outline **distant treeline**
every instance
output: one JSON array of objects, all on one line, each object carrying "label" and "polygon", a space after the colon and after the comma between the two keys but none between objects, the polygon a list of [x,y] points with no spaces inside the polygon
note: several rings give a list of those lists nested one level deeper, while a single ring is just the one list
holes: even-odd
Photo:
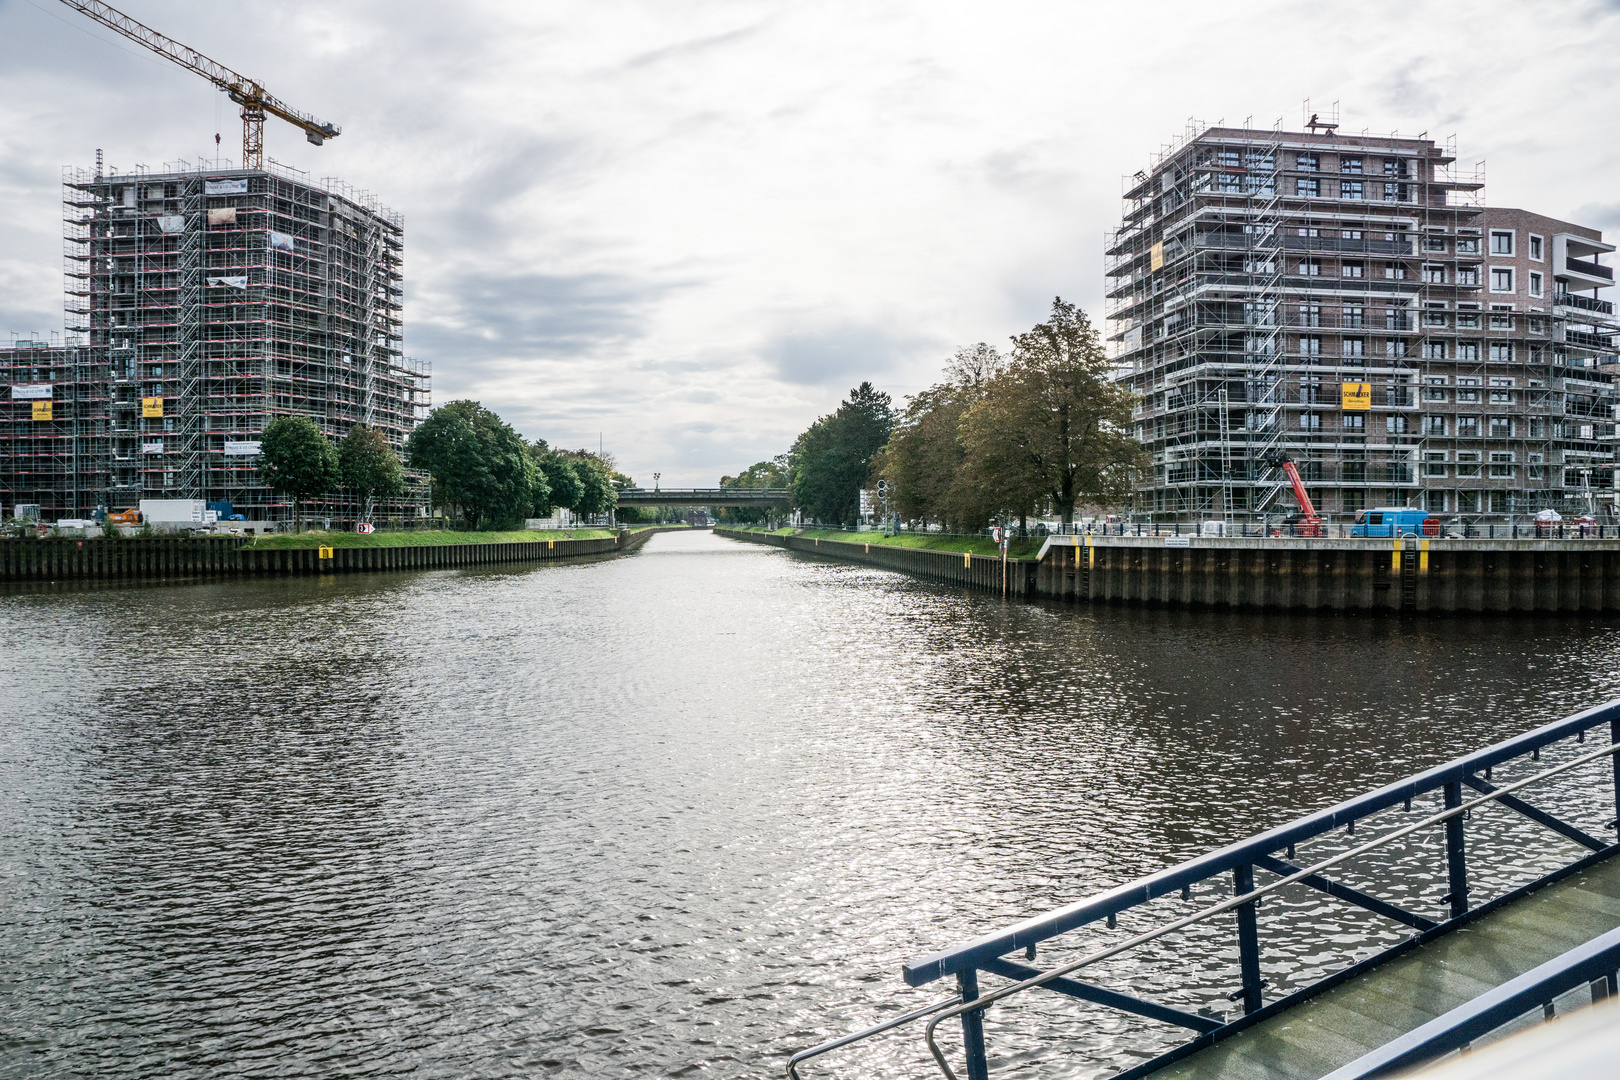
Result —
[{"label": "distant treeline", "polygon": [[[1110,365],[1097,332],[1081,309],[1057,298],[1048,320],[1017,336],[1006,355],[983,343],[960,349],[947,363],[942,381],[908,399],[903,410],[896,411],[889,396],[863,381],[831,415],[823,416],[800,435],[789,452],[722,480],[722,486],[791,487],[795,504],[806,517],[825,524],[846,525],[858,520],[860,491],[884,481],[890,509],[908,522],[973,532],[991,523],[1051,514],[1071,522],[1077,507],[1118,505],[1129,492],[1146,455],[1132,433],[1133,394],[1110,379]],[[723,516],[733,520],[759,520],[767,511],[727,510]]]},{"label": "distant treeline", "polygon": [[279,417],[267,424],[261,440],[260,473],[265,484],[295,500],[310,499],[343,490],[361,500],[367,520],[376,501],[399,497],[407,487],[406,467],[428,478],[432,504],[467,529],[503,529],[519,525],[526,517],[546,518],[563,508],[585,516],[607,513],[616,505],[616,486],[634,486],[630,479],[614,472],[612,459],[583,450],[553,450],[543,438],[528,442],[496,414],[474,401],[460,400],[436,408],[407,438],[403,463],[380,431],[357,424],[335,445],[306,417]]}]

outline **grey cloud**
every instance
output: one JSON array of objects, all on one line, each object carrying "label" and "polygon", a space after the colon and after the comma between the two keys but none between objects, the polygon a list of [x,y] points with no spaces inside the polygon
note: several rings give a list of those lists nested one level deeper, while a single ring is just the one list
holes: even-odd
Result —
[{"label": "grey cloud", "polygon": [[1580,207],[1575,211],[1572,219],[1574,223],[1602,230],[1606,240],[1613,241],[1613,237],[1620,228],[1620,202],[1602,204],[1587,204]]},{"label": "grey cloud", "polygon": [[408,329],[411,350],[433,360],[440,355],[462,362],[523,355],[550,358],[584,355],[641,336],[651,306],[665,287],[610,274],[562,275],[508,272],[492,269],[454,273],[435,282],[435,292],[454,297],[454,305],[426,319],[416,318]]},{"label": "grey cloud", "polygon": [[897,334],[880,327],[860,324],[843,324],[834,326],[781,334],[768,342],[761,352],[778,376],[787,382],[803,385],[825,385],[852,378],[875,378],[896,368],[916,354],[933,346],[919,338]]}]

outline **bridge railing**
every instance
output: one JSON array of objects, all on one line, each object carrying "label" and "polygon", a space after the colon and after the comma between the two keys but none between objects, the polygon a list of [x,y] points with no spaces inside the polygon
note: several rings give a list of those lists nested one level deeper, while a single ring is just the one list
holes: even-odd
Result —
[{"label": "bridge railing", "polygon": [[[1120,1080],[1141,1076],[1227,1037],[1557,879],[1620,852],[1620,846],[1520,798],[1520,792],[1587,766],[1601,766],[1602,817],[1620,819],[1620,700],[1543,726],[1158,872],[904,965],[902,976],[913,987],[954,975],[957,994],[870,1029],[804,1051],[791,1058],[787,1070],[794,1077],[801,1062],[927,1016],[928,1048],[947,1077],[956,1077],[936,1039],[938,1025],[959,1018],[968,1080],[984,1080],[989,1075],[983,1020],[986,1007],[1028,990],[1041,989],[1193,1031],[1193,1038],[1121,1074]],[[1267,1000],[1257,911],[1266,897],[1283,889],[1305,887],[1405,928],[1410,936],[1390,947]],[[1223,996],[1242,1010],[1230,1019],[1214,1010],[1175,1007],[1079,980],[1074,973],[1179,933],[1212,928],[1213,918],[1235,913],[1235,943],[1217,933],[1190,943],[1207,955],[1137,958],[1142,962],[1170,959],[1181,969],[1192,969],[1227,950],[1237,954],[1236,989]],[[1583,849],[1581,857],[1566,862],[1556,851],[1546,856],[1557,864],[1481,903],[1469,879],[1484,867],[1469,862],[1465,832],[1476,808],[1499,806]],[[1427,914],[1328,876],[1327,872],[1438,827],[1443,835],[1444,913]],[[1049,969],[1030,966],[1044,943],[1099,922],[1113,929],[1120,914],[1175,893],[1190,902],[1193,889],[1213,880],[1224,892],[1228,879],[1232,895],[1215,904]],[[1439,795],[1440,810],[1306,866],[1295,865],[1299,846],[1345,832],[1353,839],[1357,825],[1391,810],[1411,811],[1415,799]],[[1589,732],[1606,727],[1609,739],[1593,748],[1571,746],[1568,760],[1497,788],[1492,772],[1568,743],[1583,744]],[[1510,846],[1501,853],[1503,862],[1532,863],[1523,848]],[[981,992],[980,974],[1013,980],[996,990]],[[1497,867],[1483,878],[1511,878],[1514,867]],[[1291,935],[1310,933],[1310,926],[1297,921],[1286,928]],[[1256,887],[1256,871],[1276,879]],[[1419,860],[1433,859],[1420,843],[1415,849]],[[1280,944],[1296,949],[1302,942],[1292,936]],[[1478,795],[1464,800],[1464,788]]]}]

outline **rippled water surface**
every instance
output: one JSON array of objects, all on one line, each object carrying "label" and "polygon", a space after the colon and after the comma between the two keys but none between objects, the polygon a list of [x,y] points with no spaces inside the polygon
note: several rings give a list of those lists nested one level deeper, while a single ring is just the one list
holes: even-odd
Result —
[{"label": "rippled water surface", "polygon": [[[1616,694],[1620,638],[1607,621],[1274,617],[1032,606],[696,533],[658,535],[636,556],[573,565],[162,587],[0,593],[0,1076],[751,1076],[777,1074],[788,1052],[940,995],[902,987],[900,963]],[[988,1024],[997,1075],[1090,1075],[1127,1065],[1171,1033],[1054,998],[998,1007]],[[1207,1007],[1233,986],[1228,925],[1154,966],[1149,955],[1097,975],[1189,1008]],[[1303,895],[1263,909],[1262,930],[1296,920],[1327,928],[1312,945],[1278,949],[1267,972],[1277,986],[1394,937],[1390,929]],[[934,1075],[915,1032],[806,1068],[817,1076]],[[1596,831],[1602,810],[1574,784],[1547,797]],[[1479,821],[1480,850],[1525,844],[1514,823]],[[1443,885],[1414,870],[1399,896],[1434,908]],[[1403,857],[1432,867],[1434,851],[1416,844]]]}]

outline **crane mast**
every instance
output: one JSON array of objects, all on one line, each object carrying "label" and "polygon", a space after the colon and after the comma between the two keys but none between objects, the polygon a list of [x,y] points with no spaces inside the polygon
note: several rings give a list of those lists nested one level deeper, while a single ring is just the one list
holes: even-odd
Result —
[{"label": "crane mast", "polygon": [[259,82],[241,75],[195,50],[133,19],[99,0],[60,0],[66,5],[133,41],[208,80],[241,106],[243,125],[243,168],[257,170],[263,169],[263,129],[266,116],[273,115],[303,130],[309,142],[318,146],[342,133],[340,128],[287,105],[267,92]]}]

